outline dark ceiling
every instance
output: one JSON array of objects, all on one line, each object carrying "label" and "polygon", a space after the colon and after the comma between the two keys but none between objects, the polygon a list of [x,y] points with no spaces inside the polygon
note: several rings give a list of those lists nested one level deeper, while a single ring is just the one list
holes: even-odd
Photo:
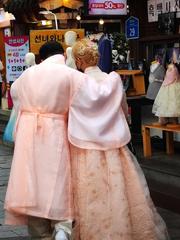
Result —
[{"label": "dark ceiling", "polygon": [[39,1],[37,0],[9,0],[4,3],[4,9],[10,13],[12,13],[15,17],[17,21],[30,22],[36,21],[42,17],[38,14],[41,9],[40,9],[39,5]]}]

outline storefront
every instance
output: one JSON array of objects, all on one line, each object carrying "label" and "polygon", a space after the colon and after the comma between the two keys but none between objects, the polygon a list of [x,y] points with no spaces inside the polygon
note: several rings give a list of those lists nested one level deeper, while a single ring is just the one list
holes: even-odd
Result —
[{"label": "storefront", "polygon": [[[146,97],[149,86],[150,71],[151,63],[158,57],[166,71],[169,63],[172,57],[172,52],[175,47],[179,52],[180,36],[180,10],[179,1],[171,0],[142,0],[118,0],[108,1],[96,0],[92,2],[91,0],[47,1],[29,1],[29,4],[17,5],[16,1],[5,1],[5,10],[13,14],[15,18],[8,22],[0,21],[0,57],[6,69],[13,66],[7,64],[7,50],[5,47],[5,36],[12,37],[16,37],[16,42],[24,36],[28,37],[29,43],[25,51],[33,51],[36,55],[36,62],[39,63],[38,54],[39,47],[45,42],[52,39],[62,42],[66,48],[64,34],[69,30],[74,30],[79,38],[86,36],[98,43],[99,38],[103,33],[109,43],[104,52],[111,52],[109,56],[103,57],[103,64],[107,60],[108,71],[115,70],[121,75],[127,95],[129,107],[129,119],[133,142],[142,144],[142,125],[149,123],[156,122],[158,119],[153,116],[152,109],[154,100]],[[150,135],[158,137],[162,143],[163,134],[154,128]],[[8,104],[9,85],[6,85],[7,89],[6,93],[3,91],[4,98]],[[24,63],[23,58],[16,69],[23,69]],[[174,140],[180,141],[179,133],[176,132]],[[10,112],[11,106],[6,104],[5,110]],[[4,74],[8,82],[12,82],[7,79],[8,74],[4,69]],[[172,135],[165,134],[169,136],[168,140],[172,143]],[[148,138],[148,147],[153,138]],[[180,177],[176,170],[176,181]],[[174,189],[180,189],[178,183]],[[171,177],[172,189],[174,179]],[[176,202],[180,201],[178,196]],[[162,172],[161,168],[158,172]],[[171,172],[168,176],[172,176]],[[164,179],[163,175],[163,181],[167,183]],[[179,61],[179,54],[177,58]]]},{"label": "storefront", "polygon": [[[96,35],[103,32],[109,40],[111,45],[112,54],[109,58],[110,69],[115,70],[139,70],[138,76],[140,80],[134,81],[131,72],[121,75],[125,84],[129,103],[132,108],[130,111],[132,115],[132,126],[133,132],[141,134],[141,124],[143,121],[141,114],[141,106],[148,105],[151,112],[152,101],[145,98],[149,83],[149,70],[151,62],[155,59],[156,54],[164,55],[164,64],[166,65],[171,57],[173,47],[179,44],[179,13],[180,8],[177,1],[153,1],[149,0],[139,1],[124,0],[104,1],[62,1],[37,1],[34,6],[34,1],[30,1],[28,5],[25,4],[19,5],[15,3],[17,2],[12,0],[5,3],[5,9],[15,15],[16,20],[12,21],[8,26],[1,26],[1,34],[0,39],[2,47],[0,51],[1,58],[6,65],[5,56],[5,51],[4,38],[5,34],[13,36],[28,36],[30,41],[29,47],[29,51],[35,51],[36,56],[40,45],[49,38],[45,35],[40,44],[38,39],[32,39],[33,30],[35,34],[39,32],[48,31],[48,36],[54,37],[51,32],[56,31],[65,32],[69,29],[80,29],[84,32],[83,36],[87,36],[92,39]],[[162,26],[168,16],[172,22],[169,27]],[[134,76],[137,77],[137,71]],[[60,40],[64,41],[62,37]]]}]

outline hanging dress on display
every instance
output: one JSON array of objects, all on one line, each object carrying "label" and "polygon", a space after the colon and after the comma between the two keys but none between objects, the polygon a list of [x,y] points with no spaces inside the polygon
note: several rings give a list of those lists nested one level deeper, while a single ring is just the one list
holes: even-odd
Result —
[{"label": "hanging dress on display", "polygon": [[177,68],[174,64],[169,64],[166,73],[165,78],[155,100],[152,111],[156,116],[161,117],[169,118],[173,117],[180,117],[180,75]]},{"label": "hanging dress on display", "polygon": [[147,91],[146,98],[153,100],[155,100],[156,97],[158,93],[164,79],[165,74],[165,70],[164,67],[158,62],[156,61],[152,63],[150,67],[149,81],[149,85]]},{"label": "hanging dress on display", "polygon": [[100,56],[99,62],[98,65],[100,69],[104,72],[109,73],[112,71],[112,52],[111,41],[103,34],[100,38],[98,42],[98,49]]}]

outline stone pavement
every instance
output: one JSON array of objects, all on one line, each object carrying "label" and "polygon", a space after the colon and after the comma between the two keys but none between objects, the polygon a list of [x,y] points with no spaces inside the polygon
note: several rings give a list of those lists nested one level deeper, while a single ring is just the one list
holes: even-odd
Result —
[{"label": "stone pavement", "polygon": [[18,240],[25,239],[23,240],[29,239],[28,236],[27,230],[25,226],[16,227],[8,226],[3,225],[4,217],[4,212],[3,207],[4,203],[4,199],[7,186],[8,176],[9,178],[9,173],[12,157],[13,148],[9,146],[5,146],[1,144],[0,145],[0,240],[4,240],[8,239],[13,240]]},{"label": "stone pavement", "polygon": [[[4,217],[4,209],[3,211],[4,200],[7,184],[12,157],[13,150],[12,146],[4,146],[0,141],[0,240],[20,240],[22,239],[27,240],[31,239],[28,237],[27,228],[24,226],[17,227],[7,226],[3,225]],[[180,215],[164,209],[158,209],[158,210],[165,221],[168,227],[168,230],[171,237],[171,240],[180,240]]]}]

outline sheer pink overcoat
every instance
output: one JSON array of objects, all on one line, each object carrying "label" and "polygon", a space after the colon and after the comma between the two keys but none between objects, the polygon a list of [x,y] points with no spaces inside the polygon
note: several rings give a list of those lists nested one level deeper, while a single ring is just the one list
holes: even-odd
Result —
[{"label": "sheer pink overcoat", "polygon": [[70,102],[79,87],[85,80],[84,74],[69,68],[65,64],[63,55],[56,55],[47,59],[43,62],[26,70],[14,83],[11,91],[15,104],[19,101],[19,115],[17,121],[15,133],[15,146],[9,181],[5,200],[6,220],[6,224],[22,224],[26,223],[26,216],[29,215],[57,220],[68,219],[73,218],[71,178],[69,147],[67,139],[67,116]]}]

